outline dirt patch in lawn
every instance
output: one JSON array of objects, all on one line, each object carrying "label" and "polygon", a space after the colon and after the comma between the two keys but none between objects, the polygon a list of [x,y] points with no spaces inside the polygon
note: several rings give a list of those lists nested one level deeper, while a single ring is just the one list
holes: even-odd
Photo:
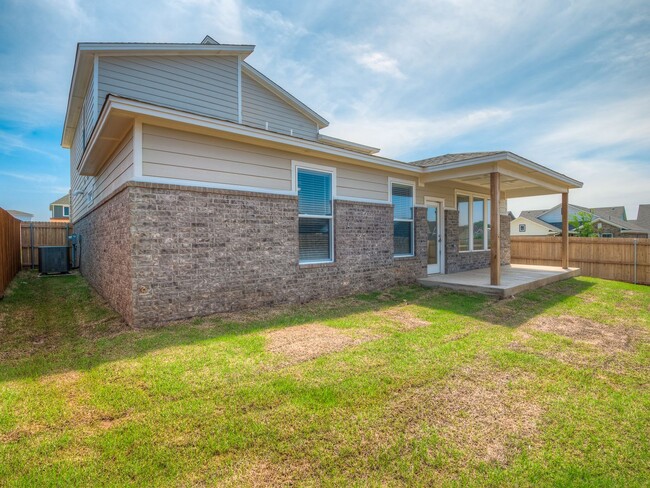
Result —
[{"label": "dirt patch in lawn", "polygon": [[417,317],[409,310],[402,306],[398,306],[377,312],[376,315],[394,322],[398,324],[399,328],[403,330],[409,330],[430,325],[432,324],[428,321]]},{"label": "dirt patch in lawn", "polygon": [[526,397],[524,391],[517,387],[517,383],[533,381],[532,377],[523,373],[496,371],[487,366],[476,366],[459,371],[446,378],[442,384],[412,389],[392,406],[390,414],[407,419],[406,434],[415,437],[422,437],[431,426],[451,446],[464,454],[465,462],[489,462],[505,466],[524,447],[535,443],[543,410],[540,406]]},{"label": "dirt patch in lawn", "polygon": [[559,335],[596,346],[606,351],[611,352],[630,350],[634,337],[638,332],[630,328],[625,328],[612,326],[596,322],[585,318],[572,316],[561,316],[557,317],[547,316],[542,316],[534,319],[526,324],[526,328]]},{"label": "dirt patch in lawn", "polygon": [[267,351],[285,356],[289,363],[296,363],[310,360],[323,355],[343,350],[343,349],[379,338],[378,335],[365,330],[355,329],[350,331],[338,329],[315,323],[289,327],[271,331],[266,334],[267,340]]},{"label": "dirt patch in lawn", "polygon": [[[585,318],[565,315],[557,317],[538,317],[530,321],[516,332],[515,339],[508,347],[512,350],[532,354],[545,358],[556,360],[568,365],[581,368],[591,368],[599,371],[620,372],[648,370],[631,359],[631,355],[626,353],[632,352],[637,344],[650,341],[650,334],[642,328],[630,326],[609,325],[593,321]],[[573,340],[575,344],[548,344],[535,341],[534,331],[538,331],[555,334]],[[597,351],[584,347],[586,346],[596,347]]]}]

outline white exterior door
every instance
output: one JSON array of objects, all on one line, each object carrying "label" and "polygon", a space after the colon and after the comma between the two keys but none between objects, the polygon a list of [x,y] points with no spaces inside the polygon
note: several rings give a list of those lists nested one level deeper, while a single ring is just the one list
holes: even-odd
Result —
[{"label": "white exterior door", "polygon": [[441,203],[433,201],[426,201],[427,213],[427,223],[428,227],[427,234],[428,239],[427,246],[427,270],[428,274],[441,273],[441,267],[443,244],[442,228],[441,223]]}]

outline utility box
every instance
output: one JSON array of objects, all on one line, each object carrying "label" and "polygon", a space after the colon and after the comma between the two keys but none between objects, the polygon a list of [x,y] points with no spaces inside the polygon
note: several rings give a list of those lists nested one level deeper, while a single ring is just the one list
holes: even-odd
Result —
[{"label": "utility box", "polygon": [[54,274],[69,273],[68,247],[67,246],[42,246],[38,248],[39,266],[39,274]]}]

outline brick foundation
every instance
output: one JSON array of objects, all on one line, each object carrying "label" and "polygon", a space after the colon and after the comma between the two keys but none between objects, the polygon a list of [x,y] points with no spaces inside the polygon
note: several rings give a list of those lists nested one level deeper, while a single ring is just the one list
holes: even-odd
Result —
[{"label": "brick foundation", "polygon": [[298,214],[297,197],[246,192],[136,183],[129,183],[104,204],[80,221],[77,228],[86,246],[82,271],[94,288],[132,324],[148,326],[195,316],[289,302],[299,303],[315,299],[361,293],[412,282],[426,274],[427,223],[425,208],[415,208],[415,258],[393,258],[392,205],[336,201],[334,211],[334,241],[335,263],[319,265],[298,265]]},{"label": "brick foundation", "polygon": [[131,324],[133,320],[132,272],[129,197],[128,188],[124,188],[89,214],[83,217],[75,223],[75,233],[80,236],[79,250],[80,254],[79,261],[80,271],[92,287],[117,311]]},{"label": "brick foundation", "polygon": [[[490,250],[484,251],[459,252],[459,242],[458,211],[447,209],[445,212],[445,263],[446,273],[453,273],[475,269],[486,268],[490,266]],[[510,264],[510,218],[506,215],[501,215],[501,264],[504,265]]]}]

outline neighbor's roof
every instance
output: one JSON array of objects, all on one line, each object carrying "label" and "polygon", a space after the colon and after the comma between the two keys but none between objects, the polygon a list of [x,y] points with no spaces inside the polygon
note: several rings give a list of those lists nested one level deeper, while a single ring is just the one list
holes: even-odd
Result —
[{"label": "neighbor's roof", "polygon": [[55,205],[70,205],[70,194],[68,193],[50,204],[50,208]]},{"label": "neighbor's roof", "polygon": [[591,208],[590,212],[603,218],[608,219],[611,217],[626,221],[627,220],[624,206],[613,206],[615,207]]},{"label": "neighbor's roof", "polygon": [[[625,220],[616,216],[625,212],[624,207],[615,207],[589,208],[570,203],[570,207],[594,215],[594,221],[599,220],[613,225],[625,231],[644,233],[649,230],[639,225],[634,221]],[[541,225],[545,225],[550,228],[561,230],[554,226],[543,221],[539,217],[561,206],[559,204],[549,209],[522,211],[519,217],[524,217]],[[650,204],[648,212],[650,215]]]},{"label": "neighbor's roof", "polygon": [[467,161],[488,156],[492,156],[504,153],[506,151],[491,151],[489,152],[477,152],[463,153],[447,154],[410,162],[409,164],[425,168],[464,161]]},{"label": "neighbor's roof", "polygon": [[638,210],[637,219],[628,222],[632,222],[636,225],[650,231],[650,204],[640,204]]},{"label": "neighbor's roof", "polygon": [[7,212],[12,215],[16,217],[20,216],[21,217],[32,217],[35,215],[30,213],[22,211],[10,209],[8,209]]}]

